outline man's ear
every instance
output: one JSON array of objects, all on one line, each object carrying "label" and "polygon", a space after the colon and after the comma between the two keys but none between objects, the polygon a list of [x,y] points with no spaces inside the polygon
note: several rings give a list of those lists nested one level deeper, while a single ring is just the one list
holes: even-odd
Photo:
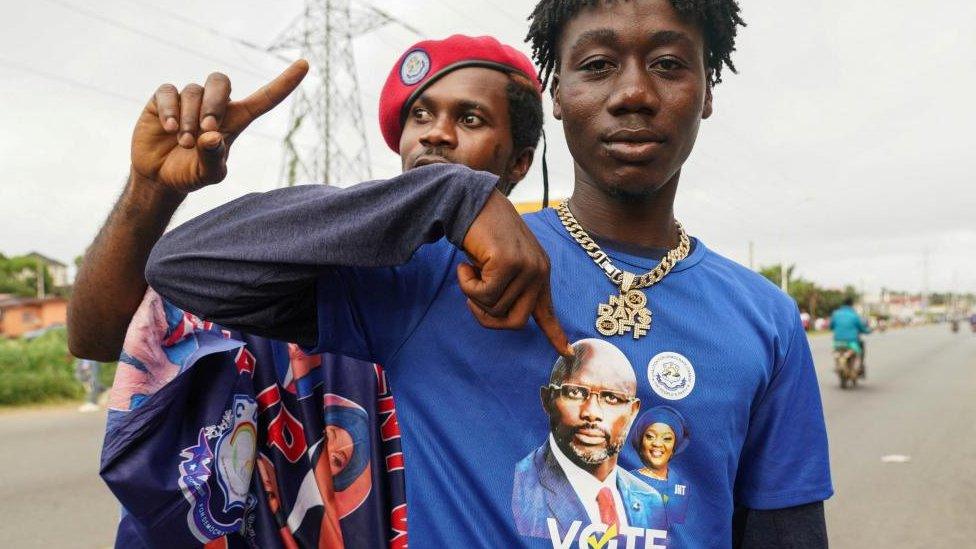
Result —
[{"label": "man's ear", "polygon": [[712,89],[712,85],[710,75],[706,82],[706,89],[703,107],[702,115],[702,119],[708,119],[712,115],[713,109],[712,103],[713,103]]},{"label": "man's ear", "polygon": [[557,120],[561,120],[561,103],[559,97],[559,78],[558,74],[552,74],[552,81],[550,85],[550,90],[553,103],[553,115]]},{"label": "man's ear", "polygon": [[534,147],[525,147],[514,156],[507,170],[507,178],[513,187],[525,177],[533,162],[535,149]]}]

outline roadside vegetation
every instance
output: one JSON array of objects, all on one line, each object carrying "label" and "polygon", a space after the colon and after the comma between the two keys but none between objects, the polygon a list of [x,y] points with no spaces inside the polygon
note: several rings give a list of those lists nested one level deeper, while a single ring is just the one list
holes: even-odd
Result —
[{"label": "roadside vegetation", "polygon": [[[68,353],[66,332],[64,328],[50,330],[35,339],[0,339],[0,406],[19,405],[63,401],[80,401],[85,396],[85,389],[75,378],[75,358]],[[100,373],[103,387],[109,387],[114,377],[115,364],[103,364]]]}]

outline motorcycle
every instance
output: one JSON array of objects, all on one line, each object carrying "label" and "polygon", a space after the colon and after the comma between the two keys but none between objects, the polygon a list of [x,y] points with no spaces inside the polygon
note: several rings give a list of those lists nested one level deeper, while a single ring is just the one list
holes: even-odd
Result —
[{"label": "motorcycle", "polygon": [[959,332],[959,321],[957,320],[952,320],[951,323],[951,330],[954,334]]},{"label": "motorcycle", "polygon": [[835,370],[838,375],[840,382],[840,387],[844,389],[856,387],[857,380],[859,376],[860,364],[860,355],[855,348],[847,344],[837,343],[834,349]]}]

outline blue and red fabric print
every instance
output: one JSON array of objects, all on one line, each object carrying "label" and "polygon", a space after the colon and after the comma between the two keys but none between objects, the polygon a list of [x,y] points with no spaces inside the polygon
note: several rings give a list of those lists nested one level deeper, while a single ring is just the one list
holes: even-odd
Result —
[{"label": "blue and red fabric print", "polygon": [[295,345],[229,331],[176,308],[150,289],[128,329],[110,397],[108,425],[102,454],[101,475],[124,507],[116,541],[116,547],[255,547],[406,548],[407,542],[403,463],[396,412],[384,372],[378,365],[333,355],[306,355]]}]

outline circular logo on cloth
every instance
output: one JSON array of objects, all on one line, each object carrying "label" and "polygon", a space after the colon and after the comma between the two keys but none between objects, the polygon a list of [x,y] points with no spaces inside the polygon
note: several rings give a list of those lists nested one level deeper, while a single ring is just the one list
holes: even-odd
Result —
[{"label": "circular logo on cloth", "polygon": [[[234,507],[241,508],[246,504],[254,466],[254,458],[258,443],[256,428],[257,403],[247,395],[236,395],[232,411],[228,410],[222,423],[226,422],[224,429],[216,445],[213,458],[217,471],[217,479],[225,495],[224,512]],[[232,417],[233,425],[227,425]]]},{"label": "circular logo on cloth", "polygon": [[413,85],[421,81],[428,74],[431,64],[429,56],[424,50],[414,50],[405,57],[402,63],[399,71],[402,82],[406,85]]},{"label": "circular logo on cloth", "polygon": [[688,359],[682,355],[674,352],[662,352],[652,358],[648,365],[648,377],[651,387],[657,395],[668,400],[681,400],[691,393],[695,385],[696,378],[694,368]]}]

